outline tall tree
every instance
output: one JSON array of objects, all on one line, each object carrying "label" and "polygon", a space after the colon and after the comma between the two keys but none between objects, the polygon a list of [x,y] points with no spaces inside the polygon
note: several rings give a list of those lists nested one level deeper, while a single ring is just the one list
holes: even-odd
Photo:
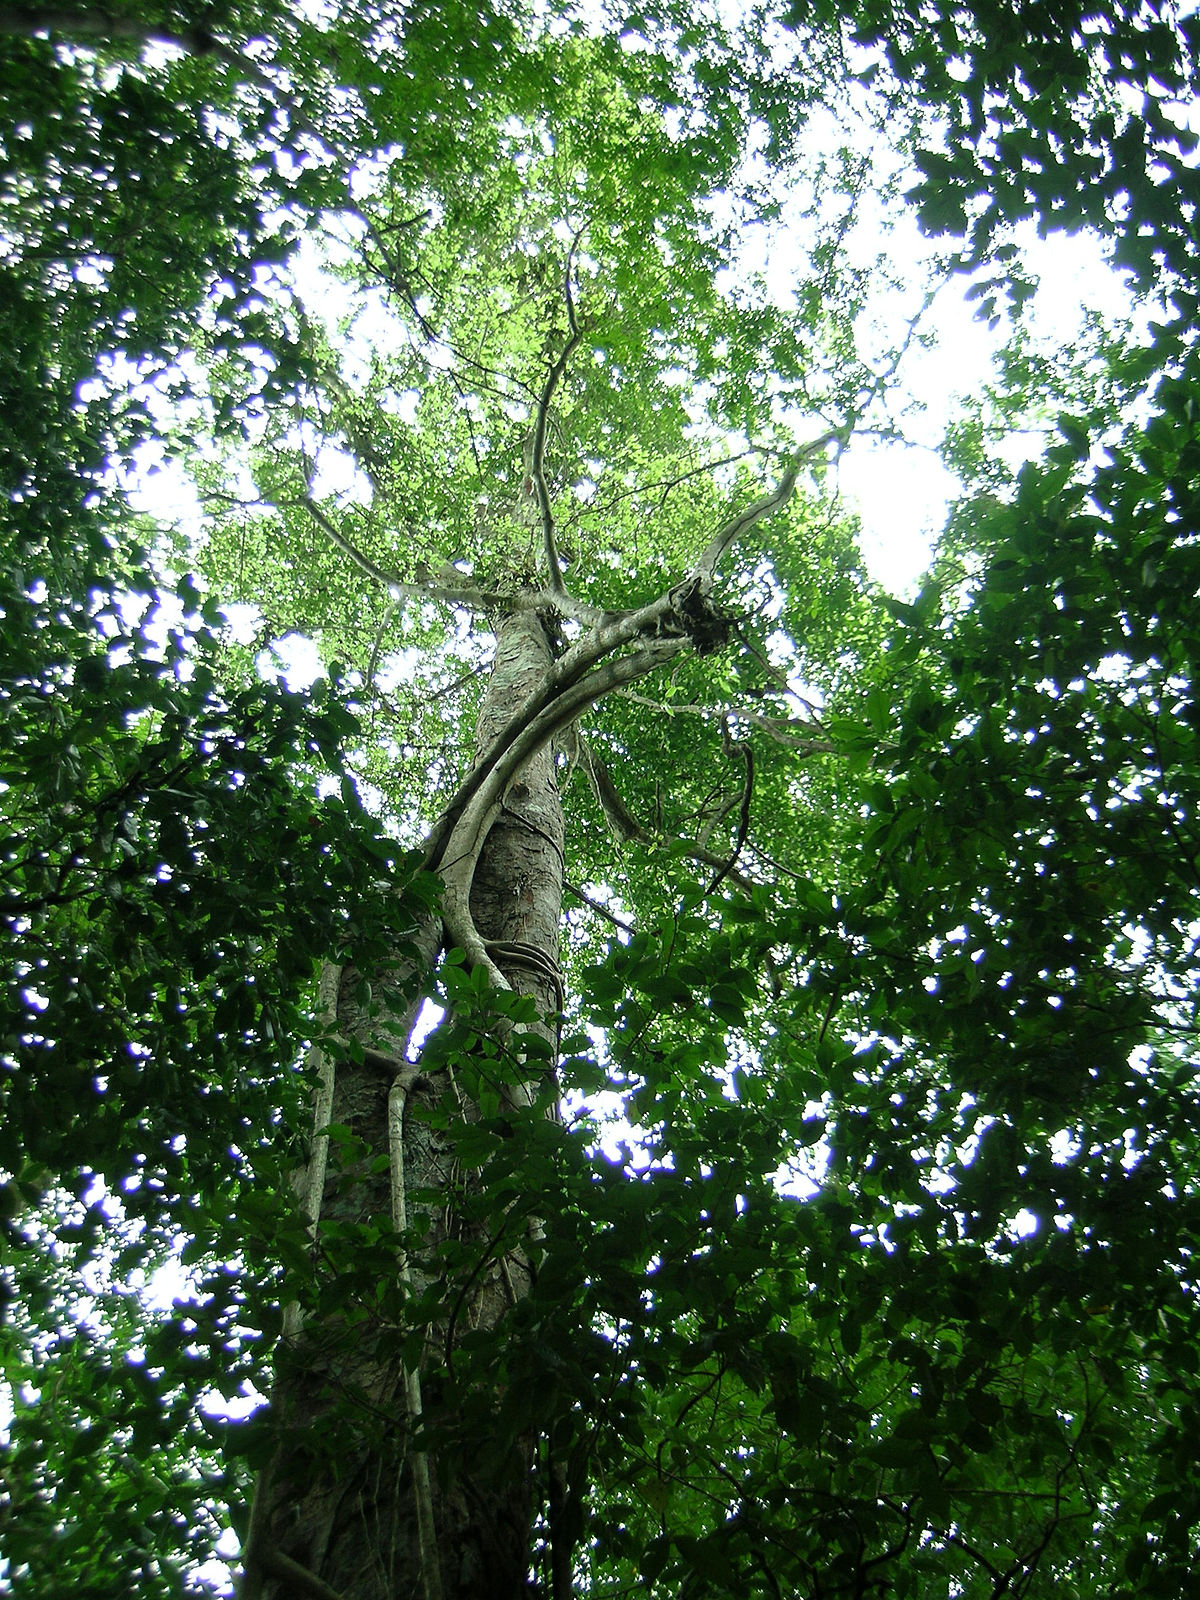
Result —
[{"label": "tall tree", "polygon": [[[304,16],[116,6],[82,20],[74,8],[5,8],[11,364],[8,748],[12,1029],[5,1056],[8,1273],[14,1285],[9,1580],[26,1594],[187,1587],[186,1506],[258,1486],[243,1531],[246,1592],[353,1596],[614,1593],[1181,1593],[1195,1560],[1192,1029],[1194,878],[1191,140],[1172,106],[1195,84],[1194,32],[1165,13],[764,11],[729,21],[656,7],[614,16],[374,7]],[[870,344],[886,264],[856,255],[855,218],[913,183],[888,150],[924,173],[908,196],[995,314],[1029,296],[1013,229],[1025,219],[1096,227],[1160,320],[1051,362],[1021,342],[949,446],[969,486],[932,581],[910,606],[871,594],[828,470],[855,431],[884,428],[909,328]],[[160,450],[188,465],[204,511],[198,535],[147,529],[116,491],[124,465]],[[255,607],[258,653],[302,634],[328,664],[313,705],[254,675],[252,653],[211,635],[234,600]],[[151,1312],[120,1284],[181,1238],[206,1275],[171,1312]],[[221,1436],[224,1476],[207,1476],[203,1396],[265,1378],[273,1347],[272,1403]],[[986,447],[992,427],[1050,414],[1058,436],[1015,476]],[[175,587],[182,625],[167,645],[133,597],[161,607]],[[626,1119],[619,1154],[597,1119],[614,1099]],[[423,994],[446,1013],[427,1038],[415,1027]],[[319,799],[314,757],[342,780]]]}]

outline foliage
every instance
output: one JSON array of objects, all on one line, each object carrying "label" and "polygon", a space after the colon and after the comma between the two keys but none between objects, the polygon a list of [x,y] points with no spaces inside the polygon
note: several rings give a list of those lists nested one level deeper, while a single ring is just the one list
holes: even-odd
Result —
[{"label": "foliage", "polygon": [[[105,466],[144,438],[154,376],[177,356],[196,303],[218,268],[250,278],[263,243],[239,163],[206,140],[185,92],[125,73],[106,79],[87,55],[73,60],[41,40],[6,44],[6,238],[17,246],[3,268],[5,525],[2,576],[5,1040],[3,1044],[5,1371],[21,1424],[6,1462],[6,1561],[51,1575],[26,1581],[28,1592],[59,1592],[66,1570],[91,1593],[116,1593],[141,1561],[146,1584],[181,1582],[172,1549],[220,1532],[195,1521],[196,1499],[212,1494],[213,1471],[191,1453],[205,1435],[194,1401],[201,1392],[236,1394],[251,1370],[241,1318],[249,1285],[224,1268],[197,1277],[191,1319],[143,1318],[134,1288],[182,1246],[195,1263],[246,1258],[257,1281],[273,1280],[290,1233],[303,1260],[303,1229],[282,1197],[307,1110],[295,1060],[311,1025],[308,1001],[315,961],[351,942],[390,944],[417,902],[390,896],[408,875],[401,856],[366,819],[352,785],[318,796],[317,774],[342,771],[340,747],[356,721],[334,690],[306,697],[234,676],[217,601],[153,569],[149,529],[112,493]],[[114,410],[82,399],[100,355],[138,359],[142,402]]]},{"label": "foliage", "polygon": [[[5,1120],[8,1178],[3,1193],[10,1326],[5,1375],[16,1390],[41,1392],[5,1476],[14,1511],[5,1554],[19,1565],[52,1542],[66,1559],[82,1538],[88,1577],[102,1593],[138,1548],[153,1565],[164,1547],[146,1528],[190,1526],[190,1504],[205,1482],[185,1455],[149,1486],[135,1463],[155,1444],[181,1449],[197,1425],[183,1422],[199,1392],[237,1393],[249,1373],[241,1318],[250,1280],[271,1280],[289,1247],[304,1260],[304,1230],[283,1197],[307,1111],[295,1061],[307,1032],[314,960],[347,946],[389,948],[418,908],[402,858],[370,825],[351,785],[318,798],[313,763],[340,765],[339,747],[354,722],[333,692],[306,699],[258,682],[226,698],[215,688],[213,667],[224,652],[200,618],[185,611],[165,645],[154,624],[166,597],[92,592],[82,604],[9,569],[4,604],[6,683],[4,732]],[[134,1331],[132,1289],[182,1245],[184,1261],[254,1261],[245,1274],[205,1271],[192,1319]],[[113,1356],[95,1338],[111,1299],[123,1335]],[[135,628],[121,622],[131,606],[148,612]],[[66,1496],[75,1507],[66,1529],[56,1508]],[[96,1286],[110,1275],[126,1292],[106,1295]]]},{"label": "foliage", "polygon": [[[364,6],[310,17],[227,6],[111,9],[109,33],[3,17],[3,575],[4,1047],[4,1368],[17,1409],[6,1457],[6,1580],[19,1593],[184,1593],[272,1442],[264,1419],[224,1424],[218,1399],[263,1392],[287,1300],[353,1342],[370,1313],[405,1350],[450,1324],[489,1257],[540,1229],[536,1282],[503,1326],[426,1354],[424,1439],[447,1467],[536,1434],[545,1499],[532,1559],[543,1587],[567,1545],[582,1594],[1179,1595],[1196,1567],[1195,1018],[1197,715],[1194,143],[1178,106],[1195,88],[1195,26],[1153,5],[1101,20],[1074,7],[768,7],[723,24],[666,4],[612,15]],[[427,1046],[479,1109],[464,1122],[450,1094],[430,1115],[455,1150],[474,1230],[433,1245],[332,1221],[314,1258],[286,1176],[302,1150],[315,964],[394,962],[436,894],[407,855],[465,777],[492,617],[539,564],[528,445],[538,420],[571,594],[599,614],[639,607],[677,583],[723,521],[775,485],[797,441],[823,441],[785,509],[745,529],[715,591],[733,640],[589,708],[562,760],[569,807],[565,1124],[508,1105],[500,1085],[528,1076],[494,1019],[526,1013],[452,955],[436,978],[452,1015]],[[826,468],[844,439],[885,422],[904,330],[881,359],[864,331],[883,270],[854,256],[850,224],[865,194],[901,188],[994,318],[1031,297],[1020,226],[1094,228],[1157,319],[1103,332],[1085,361],[1041,360],[1018,327],[996,388],[947,442],[965,485],[930,578],[910,604],[871,591]],[[184,461],[203,505],[203,536],[153,527],[119,489],[147,447]],[[258,649],[300,634],[320,645],[328,673],[307,696],[261,679],[223,625],[233,601],[258,607]],[[752,268],[745,240],[778,232],[807,195],[815,206],[786,296]],[[1039,413],[1057,419],[1042,456],[1013,471],[988,429]],[[166,1311],[145,1296],[154,1268],[180,1251],[193,1282]],[[427,1276],[415,1301],[394,1270],[398,1245]],[[899,183],[872,141],[885,135],[914,171]],[[335,1431],[305,1443],[315,1461],[345,1447]]]}]

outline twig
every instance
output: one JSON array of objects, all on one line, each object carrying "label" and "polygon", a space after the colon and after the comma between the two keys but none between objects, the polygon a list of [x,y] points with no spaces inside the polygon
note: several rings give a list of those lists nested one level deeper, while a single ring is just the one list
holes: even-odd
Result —
[{"label": "twig", "polygon": [[490,670],[493,663],[490,658],[469,669],[466,673],[449,683],[424,695],[425,703],[433,703],[461,689],[473,679],[478,677],[486,670]]},{"label": "twig", "polygon": [[299,501],[334,545],[350,558],[357,567],[378,582],[392,588],[401,589],[406,586],[398,574],[383,569],[345,537],[332,521],[310,496],[304,496]]},{"label": "twig", "polygon": [[364,689],[369,692],[373,690],[376,671],[385,633],[395,614],[399,603],[397,598],[386,608],[383,618],[376,632],[368,662],[364,682]]},{"label": "twig", "polygon": [[769,661],[752,640],[748,638],[739,626],[735,623],[733,631],[747,652],[755,658],[768,677],[783,694],[798,701],[812,712],[815,720],[819,722],[821,707],[793,688],[785,673]]},{"label": "twig", "polygon": [[706,719],[721,720],[731,716],[761,729],[776,742],[792,747],[798,751],[801,757],[818,754],[839,754],[839,747],[831,741],[808,739],[799,734],[785,731],[795,726],[806,727],[808,723],[789,718],[778,718],[741,706],[707,706],[702,704],[675,702],[661,702],[631,690],[620,690],[620,697],[663,714],[676,715],[695,715]]},{"label": "twig", "polygon": [[627,934],[632,935],[636,931],[632,925],[628,923],[573,884],[564,879],[563,889],[611,924]]},{"label": "twig", "polygon": [[799,883],[807,883],[811,881],[810,875],[789,867],[768,853],[759,844],[752,844],[750,848],[751,852],[758,861],[766,863],[769,867]]},{"label": "twig", "polygon": [[[523,380],[478,360],[465,352],[437,330],[420,308],[419,297],[408,278],[384,241],[382,226],[360,211],[368,232],[383,258],[383,273],[364,251],[362,257],[368,269],[383,279],[384,284],[399,293],[412,313],[427,344],[440,346],[456,362],[472,370],[476,387],[511,403],[513,387],[525,391],[536,405],[536,391]],[[446,371],[459,395],[465,398],[465,393],[454,367],[443,364],[442,370]],[[497,381],[480,383],[480,377]]]},{"label": "twig", "polygon": [[586,510],[593,514],[609,511],[626,499],[660,489],[664,492],[659,502],[660,510],[669,495],[676,487],[691,479],[737,463],[751,456],[772,454],[766,446],[751,445],[746,449],[729,456],[706,462],[670,477],[635,484],[609,496],[588,502]]},{"label": "twig", "polygon": [[[470,1291],[502,1242],[514,1217],[520,1219],[534,1202],[533,1197],[526,1195],[522,1206],[515,1199],[504,1213],[499,1226],[485,1242],[469,1272],[461,1283],[448,1316],[443,1347],[446,1368],[449,1374],[454,1375],[454,1338],[458,1321]],[[502,1251],[498,1259],[505,1260],[506,1252]]]}]

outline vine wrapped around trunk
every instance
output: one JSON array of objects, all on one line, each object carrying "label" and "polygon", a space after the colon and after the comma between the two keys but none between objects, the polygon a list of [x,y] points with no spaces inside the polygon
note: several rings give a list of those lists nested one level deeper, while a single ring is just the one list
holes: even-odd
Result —
[{"label": "vine wrapped around trunk", "polygon": [[[452,1143],[436,1130],[448,1099],[466,1125],[480,1116],[479,1100],[452,1067],[407,1060],[417,1012],[409,993],[415,966],[412,957],[383,974],[340,974],[336,1022],[349,1047],[335,1065],[330,1117],[336,1145],[323,1185],[317,1233],[325,1265],[336,1275],[338,1250],[377,1234],[388,1216],[420,1242],[410,1256],[401,1243],[399,1309],[420,1332],[370,1307],[311,1316],[282,1347],[273,1410],[279,1448],[261,1488],[243,1593],[267,1600],[302,1592],[360,1600],[415,1594],[430,1600],[525,1593],[533,1503],[531,1438],[514,1441],[503,1469],[472,1475],[469,1459],[438,1463],[413,1447],[412,1431],[424,1410],[420,1374],[427,1355],[435,1367],[460,1334],[494,1327],[528,1287],[529,1265],[519,1239],[497,1251],[478,1221],[477,1177],[460,1171]],[[533,999],[550,1069],[562,996],[557,947],[562,887],[563,823],[552,748],[546,742],[512,778],[467,870],[471,922],[506,986]],[[536,612],[517,608],[498,626],[496,659],[476,738],[480,751],[540,689],[553,662],[549,642]],[[438,1255],[463,1261],[475,1255],[456,1283],[438,1282]],[[421,933],[419,958],[431,966],[443,931],[433,923]],[[441,1301],[444,1315],[425,1326],[420,1307]],[[533,1085],[507,1083],[503,1090],[529,1102]],[[388,995],[400,995],[390,1021]],[[368,1542],[378,1557],[364,1564]]]}]

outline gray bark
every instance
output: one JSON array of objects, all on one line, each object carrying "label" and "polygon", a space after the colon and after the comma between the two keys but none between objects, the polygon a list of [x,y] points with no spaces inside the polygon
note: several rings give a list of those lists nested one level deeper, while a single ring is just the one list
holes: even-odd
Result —
[{"label": "gray bark", "polygon": [[[329,1600],[511,1600],[534,1592],[529,1581],[534,1440],[520,1439],[484,1473],[458,1451],[453,1462],[416,1457],[408,1436],[422,1377],[406,1371],[394,1298],[390,1316],[359,1305],[309,1319],[282,1344],[273,1407],[278,1453],[262,1484],[246,1560],[244,1595],[276,1600],[308,1593]],[[462,1215],[472,1180],[456,1169],[452,1149],[425,1113],[457,1094],[460,1114],[471,1121],[479,1111],[441,1071],[424,1076],[402,1066],[412,1013],[388,1017],[378,1000],[410,974],[399,964],[392,972],[372,973],[369,1003],[357,972],[342,972],[337,1000],[338,1029],[368,1049],[364,1062],[337,1061],[331,1121],[349,1128],[358,1142],[347,1159],[340,1143],[331,1152],[321,1200],[322,1239],[335,1258],[337,1223],[360,1224],[397,1215],[387,1167],[390,1097],[393,1130],[402,1127],[404,1193],[400,1213],[425,1227],[420,1252],[399,1264],[399,1277],[413,1294],[436,1286],[439,1243],[464,1240],[475,1249],[477,1270],[465,1277],[453,1329],[494,1327],[528,1288],[529,1270],[521,1243],[488,1252],[486,1230]],[[557,974],[564,827],[553,753],[547,744],[514,775],[483,842],[470,887],[470,914],[492,962],[512,989],[534,998],[552,1046],[561,995]],[[518,608],[498,626],[496,662],[477,728],[476,749],[482,752],[545,679],[553,660],[544,628],[532,610]],[[426,1344],[426,1417],[437,1414],[437,1370],[445,1342],[454,1343],[447,1319]],[[432,966],[441,926],[423,930],[424,954]],[[436,1571],[421,1552],[433,1539]],[[427,1506],[432,1526],[422,1529],[419,1508]],[[389,1056],[402,1072],[380,1070]]]},{"label": "gray bark", "polygon": [[[520,946],[533,947],[553,971],[557,971],[563,870],[564,823],[552,747],[546,742],[514,777],[486,839],[472,883],[470,906],[475,925],[485,942],[497,946],[492,957],[514,991],[532,996],[543,1013],[560,1010],[560,996],[553,979],[539,973],[536,959],[521,960]],[[476,735],[477,749],[486,749],[517,707],[534,696],[553,664],[544,628],[535,614],[523,611],[511,616],[500,630],[489,693],[481,710]]]}]

